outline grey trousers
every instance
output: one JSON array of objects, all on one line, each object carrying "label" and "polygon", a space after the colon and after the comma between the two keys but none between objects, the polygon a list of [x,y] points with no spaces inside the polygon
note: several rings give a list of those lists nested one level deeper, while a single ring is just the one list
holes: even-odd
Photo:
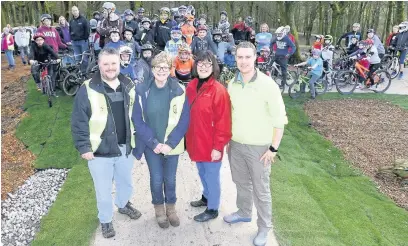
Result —
[{"label": "grey trousers", "polygon": [[236,184],[237,192],[237,197],[236,204],[238,208],[238,215],[245,217],[251,217],[253,202],[254,200],[258,215],[257,224],[259,228],[272,228],[272,205],[270,187],[270,180],[271,166],[270,164],[265,167],[263,162],[259,160],[268,149],[270,145],[260,146],[241,144],[231,140],[227,151],[230,164],[233,182]]}]

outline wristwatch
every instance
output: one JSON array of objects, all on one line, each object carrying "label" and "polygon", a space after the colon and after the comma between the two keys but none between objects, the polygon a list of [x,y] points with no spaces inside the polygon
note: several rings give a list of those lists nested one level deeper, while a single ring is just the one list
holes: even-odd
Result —
[{"label": "wristwatch", "polygon": [[271,145],[269,148],[270,151],[274,153],[278,152],[278,150],[276,149]]}]

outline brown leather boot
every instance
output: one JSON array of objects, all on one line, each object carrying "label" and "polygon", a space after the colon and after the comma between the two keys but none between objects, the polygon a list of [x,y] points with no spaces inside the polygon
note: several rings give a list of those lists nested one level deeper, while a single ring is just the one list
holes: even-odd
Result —
[{"label": "brown leather boot", "polygon": [[177,213],[175,209],[175,204],[166,204],[166,214],[169,220],[171,225],[174,227],[176,227],[180,225],[180,221],[178,215],[177,217]]},{"label": "brown leather boot", "polygon": [[166,215],[165,210],[164,204],[160,204],[158,205],[154,205],[156,218],[157,222],[161,228],[168,228],[169,226],[169,221]]}]

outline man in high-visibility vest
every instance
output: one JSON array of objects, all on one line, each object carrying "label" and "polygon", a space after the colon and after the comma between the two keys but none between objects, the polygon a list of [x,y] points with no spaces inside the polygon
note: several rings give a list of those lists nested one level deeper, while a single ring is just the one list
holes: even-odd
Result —
[{"label": "man in high-visibility vest", "polygon": [[113,212],[112,197],[112,181],[115,180],[116,192],[115,204],[119,209],[119,213],[125,214],[134,219],[138,219],[142,214],[129,203],[132,193],[132,181],[131,176],[134,158],[131,152],[135,145],[134,130],[131,117],[135,96],[134,83],[120,73],[120,59],[118,50],[106,48],[99,53],[99,71],[89,80],[85,81],[76,95],[72,115],[71,127],[74,143],[82,158],[88,161],[88,165],[94,184],[97,202],[98,214],[102,229],[102,233],[105,238],[114,237],[115,233],[112,223]]}]

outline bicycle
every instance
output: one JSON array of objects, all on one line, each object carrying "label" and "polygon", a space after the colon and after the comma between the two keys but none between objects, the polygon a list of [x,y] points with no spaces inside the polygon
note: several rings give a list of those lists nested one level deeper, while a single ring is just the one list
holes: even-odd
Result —
[{"label": "bicycle", "polygon": [[275,60],[273,55],[270,59],[273,61],[271,65],[270,76],[279,86],[281,90],[282,93],[282,95],[285,89],[285,85],[289,86],[294,83],[297,76],[296,72],[287,70],[286,81],[286,83],[284,84],[281,83],[282,79],[283,80],[281,67]]},{"label": "bicycle", "polygon": [[395,50],[396,49],[390,49],[389,52],[389,54],[385,54],[383,58],[381,60],[381,69],[386,69],[389,73],[391,77],[391,79],[393,79],[397,77],[400,71],[400,67],[399,60],[400,52]]},{"label": "bicycle", "polygon": [[[352,94],[356,88],[360,80],[359,81],[360,76],[364,78],[365,84],[367,87],[371,84],[370,80],[371,79],[367,77],[369,70],[363,66],[357,61],[354,64],[354,69],[346,71],[340,73],[336,82],[336,88],[339,93],[345,95]],[[374,86],[369,89],[377,93],[382,93],[386,91],[390,87],[391,83],[391,77],[387,70],[380,68],[371,75],[374,82]],[[346,88],[351,88],[347,91]]]},{"label": "bicycle", "polygon": [[48,103],[49,107],[52,107],[52,92],[51,77],[48,72],[48,66],[53,64],[57,64],[60,63],[56,60],[51,60],[43,63],[41,62],[36,61],[34,65],[42,66],[40,68],[40,81],[42,88],[42,92],[43,94],[47,94],[48,98]]},{"label": "bicycle", "polygon": [[[309,82],[311,78],[306,75],[311,71],[308,67],[303,68],[297,67],[297,72],[298,76],[295,81],[295,82],[290,85],[288,91],[289,96],[293,99],[295,99],[299,97],[302,93],[306,93],[306,86],[310,91],[310,87]],[[316,95],[320,95],[326,93],[326,92],[328,88],[327,81],[321,78],[319,78],[315,83],[315,87]]]},{"label": "bicycle", "polygon": [[228,83],[234,78],[237,71],[238,70],[236,66],[229,67],[224,64],[224,65],[221,72],[219,76],[219,82],[226,87],[228,87]]}]

